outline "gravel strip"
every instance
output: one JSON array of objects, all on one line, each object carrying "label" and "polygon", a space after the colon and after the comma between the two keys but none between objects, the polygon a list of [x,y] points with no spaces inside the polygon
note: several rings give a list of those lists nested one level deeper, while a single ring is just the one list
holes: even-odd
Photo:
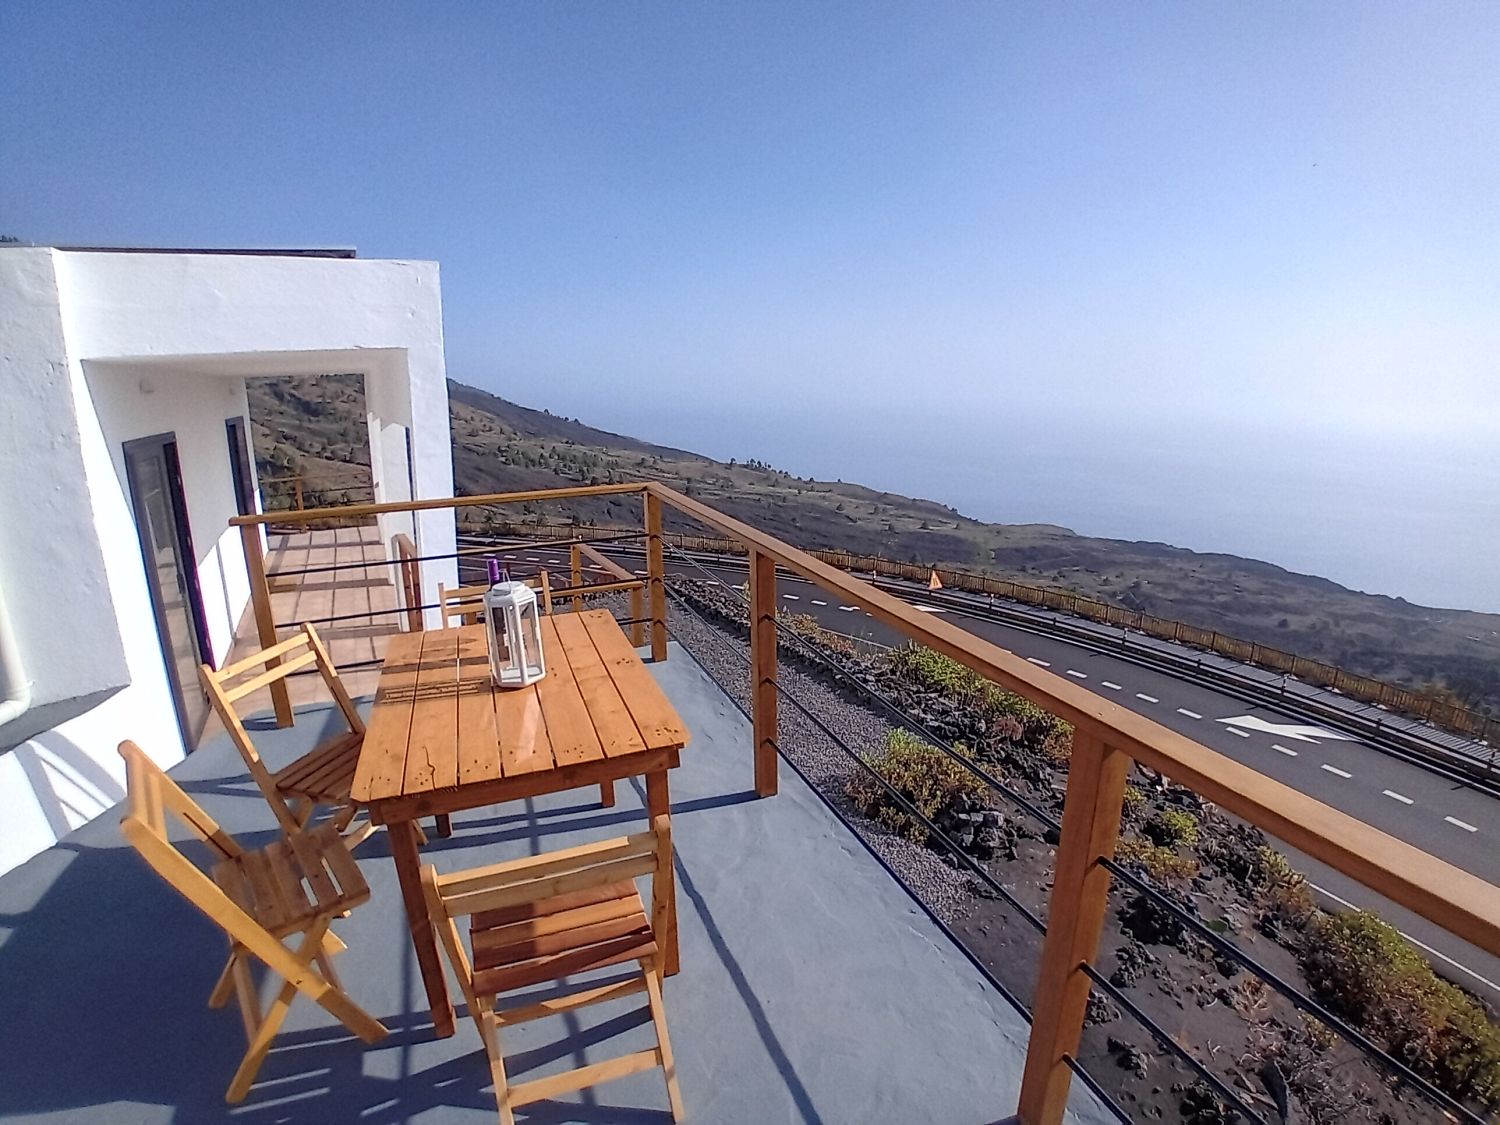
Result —
[{"label": "gravel strip", "polygon": [[[836,807],[872,850],[884,860],[913,894],[946,923],[956,921],[973,894],[968,877],[945,862],[938,853],[904,839],[858,812],[844,793],[847,780],[864,772],[845,752],[785,698],[779,712],[779,748],[827,802]],[[883,748],[891,725],[818,678],[785,661],[778,668],[779,686],[811,711],[852,750],[864,756]],[[669,618],[669,631],[733,700],[748,711],[750,705],[749,644],[673,601]]]}]

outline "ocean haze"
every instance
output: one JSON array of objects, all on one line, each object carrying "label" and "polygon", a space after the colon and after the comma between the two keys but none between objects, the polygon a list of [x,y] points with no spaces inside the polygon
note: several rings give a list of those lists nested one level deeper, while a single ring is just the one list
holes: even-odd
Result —
[{"label": "ocean haze", "polygon": [[594,403],[536,399],[527,404],[577,416],[583,422],[724,460],[758,458],[796,475],[847,481],[948,503],[967,516],[993,522],[1057,524],[1086,535],[1166,542],[1176,546],[1259,559],[1371,593],[1387,594],[1430,606],[1500,612],[1500,457],[1495,443],[1480,435],[1320,430],[1316,419],[1275,417],[1183,422],[1144,414],[1116,422],[1060,411],[999,414],[975,411],[938,415],[931,404],[860,403],[828,412],[792,405],[760,409],[731,393],[713,400],[689,402],[634,398]]}]

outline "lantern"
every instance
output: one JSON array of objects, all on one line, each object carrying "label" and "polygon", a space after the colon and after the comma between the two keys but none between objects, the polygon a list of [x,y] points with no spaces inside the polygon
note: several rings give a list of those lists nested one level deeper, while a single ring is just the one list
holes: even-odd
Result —
[{"label": "lantern", "polygon": [[483,597],[491,672],[494,682],[501,687],[523,687],[539,680],[546,674],[536,594],[523,582],[510,581],[494,584]]}]

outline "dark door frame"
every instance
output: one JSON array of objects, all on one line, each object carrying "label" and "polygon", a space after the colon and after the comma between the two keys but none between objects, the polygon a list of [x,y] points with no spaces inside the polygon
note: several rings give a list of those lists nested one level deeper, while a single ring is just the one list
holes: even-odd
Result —
[{"label": "dark door frame", "polygon": [[131,466],[131,454],[138,450],[160,448],[167,472],[167,484],[186,597],[186,606],[199,662],[214,664],[198,577],[175,433],[170,431],[124,442],[122,447],[133,516],[166,675],[186,750],[192,752],[202,731],[189,729],[187,707],[176,671],[176,663],[168,649],[166,612],[156,580],[152,576],[155,564],[143,532],[150,525],[144,514],[141,490]]},{"label": "dark door frame", "polygon": [[238,515],[251,515],[256,513],[254,480],[246,421],[241,415],[225,419],[231,471]]}]

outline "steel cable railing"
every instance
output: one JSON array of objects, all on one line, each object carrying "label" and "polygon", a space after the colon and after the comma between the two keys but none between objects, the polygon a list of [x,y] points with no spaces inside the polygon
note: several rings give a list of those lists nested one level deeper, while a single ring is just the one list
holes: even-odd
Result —
[{"label": "steel cable railing", "polygon": [[[1484,1119],[1438,1088],[1300,990],[1291,985],[1232,942],[1226,940],[1151,883],[1117,861],[1107,860],[1104,864],[1111,873],[1183,922],[1194,934],[1256,976],[1300,1010],[1307,1012],[1356,1048],[1365,1057],[1449,1113],[1473,1125],[1485,1125]],[[816,649],[777,618],[778,636],[790,639],[798,654],[822,667],[876,703],[979,780],[1049,828],[1061,831],[1060,823],[965,756],[895,703]],[[1214,1077],[1133,1003],[1117,995],[1119,990],[1088,966],[1084,967],[1093,982],[1135,1016],[1158,1039],[1225,1095],[1229,1095],[1252,1120],[1261,1120]],[[680,552],[673,552],[681,561],[697,569],[748,607],[745,594]],[[807,715],[818,727],[874,775],[873,767],[841,742],[815,717]],[[1005,893],[1002,897],[1041,931],[1045,929],[1040,920]],[[806,716],[807,708],[777,683],[778,693]],[[934,832],[953,851],[958,845],[940,831]],[[927,826],[931,822],[918,814],[916,818]],[[891,786],[876,775],[889,793]],[[749,656],[734,649],[747,663]],[[674,600],[687,604],[678,594]]]}]

